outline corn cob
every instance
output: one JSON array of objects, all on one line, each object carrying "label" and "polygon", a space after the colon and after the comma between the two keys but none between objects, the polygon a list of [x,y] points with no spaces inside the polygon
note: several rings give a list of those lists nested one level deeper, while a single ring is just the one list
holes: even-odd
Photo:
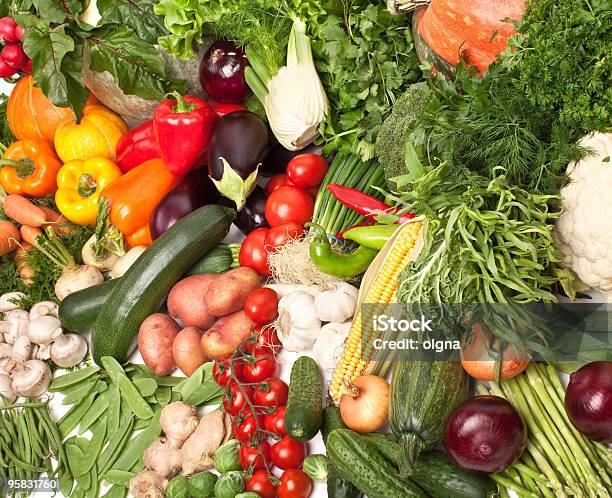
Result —
[{"label": "corn cob", "polygon": [[[333,402],[338,404],[342,395],[345,391],[347,385],[365,372],[371,357],[374,342],[379,336],[373,332],[371,325],[366,326],[367,337],[362,336],[363,329],[362,323],[370,324],[373,316],[383,314],[394,298],[398,285],[398,278],[400,273],[411,260],[414,246],[423,226],[420,221],[406,224],[400,231],[369,289],[363,302],[369,305],[357,311],[343,349],[342,354],[336,365],[329,388],[329,394]],[[366,312],[366,316],[361,315]]]}]

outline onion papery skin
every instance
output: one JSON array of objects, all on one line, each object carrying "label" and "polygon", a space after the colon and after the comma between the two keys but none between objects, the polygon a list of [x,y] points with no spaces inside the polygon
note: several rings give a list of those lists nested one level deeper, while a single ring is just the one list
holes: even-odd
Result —
[{"label": "onion papery skin", "polygon": [[223,103],[240,103],[251,93],[245,78],[245,69],[249,64],[243,48],[238,47],[230,41],[220,40],[213,44],[205,54],[200,65],[200,82],[204,91],[215,101]]},{"label": "onion papery skin", "polygon": [[464,470],[489,474],[499,472],[511,465],[519,458],[526,445],[527,437],[527,431],[524,422],[519,414],[505,399],[495,396],[476,396],[463,403],[449,418],[446,425],[444,443],[448,457],[456,466]]},{"label": "onion papery skin", "polygon": [[612,362],[606,361],[598,361],[587,364],[571,374],[565,397],[565,408],[572,423],[578,431],[591,440],[603,443],[612,444]]}]

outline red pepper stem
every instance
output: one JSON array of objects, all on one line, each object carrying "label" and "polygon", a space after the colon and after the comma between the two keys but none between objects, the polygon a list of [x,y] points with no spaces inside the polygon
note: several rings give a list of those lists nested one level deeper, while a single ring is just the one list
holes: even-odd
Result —
[{"label": "red pepper stem", "polygon": [[166,94],[166,98],[168,98],[176,100],[176,104],[172,108],[172,113],[185,113],[190,112],[196,109],[196,105],[186,103],[182,95],[178,91],[173,91]]}]

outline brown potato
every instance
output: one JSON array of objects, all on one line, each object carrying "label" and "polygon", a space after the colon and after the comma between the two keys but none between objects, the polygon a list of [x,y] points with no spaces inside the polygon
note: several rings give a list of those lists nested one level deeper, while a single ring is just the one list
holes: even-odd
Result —
[{"label": "brown potato", "polygon": [[172,372],[176,367],[172,352],[172,346],[179,330],[177,323],[168,315],[161,313],[156,313],[146,318],[140,328],[138,338],[138,347],[145,364],[154,375],[161,376],[165,376]]},{"label": "brown potato", "polygon": [[243,308],[246,299],[251,291],[261,286],[259,275],[255,271],[250,268],[244,267],[239,267],[217,277],[213,285],[208,288],[205,300],[206,305],[209,313],[217,317],[225,316],[235,312]]},{"label": "brown potato", "polygon": [[202,335],[202,331],[195,327],[188,327],[181,330],[177,335],[171,349],[174,359],[178,367],[185,375],[189,376],[203,364],[208,360],[201,347],[200,343]]},{"label": "brown potato", "polygon": [[232,353],[243,340],[248,337],[252,330],[254,324],[247,316],[242,309],[229,315],[221,318],[209,330],[205,332],[201,339],[201,345],[205,355],[210,358],[217,359],[228,353]]},{"label": "brown potato", "polygon": [[217,275],[194,275],[186,278],[175,284],[169,294],[167,302],[169,314],[174,318],[182,323],[185,327],[197,327],[201,329],[207,329],[214,323],[215,318],[208,310],[205,300],[209,288],[214,281],[220,277]]}]

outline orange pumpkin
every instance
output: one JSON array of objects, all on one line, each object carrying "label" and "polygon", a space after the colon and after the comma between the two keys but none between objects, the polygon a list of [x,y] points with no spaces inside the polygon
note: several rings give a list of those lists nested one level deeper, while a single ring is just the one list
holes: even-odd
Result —
[{"label": "orange pumpkin", "polygon": [[59,125],[55,134],[55,150],[64,163],[76,160],[85,160],[95,157],[102,157],[114,161],[116,145],[122,135],[126,133],[129,128],[120,116],[101,104],[85,105],[80,123],[78,123],[72,118],[67,119]]},{"label": "orange pumpkin", "polygon": [[19,140],[26,139],[43,140],[52,145],[54,140],[55,132],[60,123],[68,119],[73,119],[74,115],[71,109],[56,107],[46,98],[41,89],[34,86],[32,77],[28,75],[23,77],[17,82],[10,96],[7,107],[7,120],[13,135]]}]

